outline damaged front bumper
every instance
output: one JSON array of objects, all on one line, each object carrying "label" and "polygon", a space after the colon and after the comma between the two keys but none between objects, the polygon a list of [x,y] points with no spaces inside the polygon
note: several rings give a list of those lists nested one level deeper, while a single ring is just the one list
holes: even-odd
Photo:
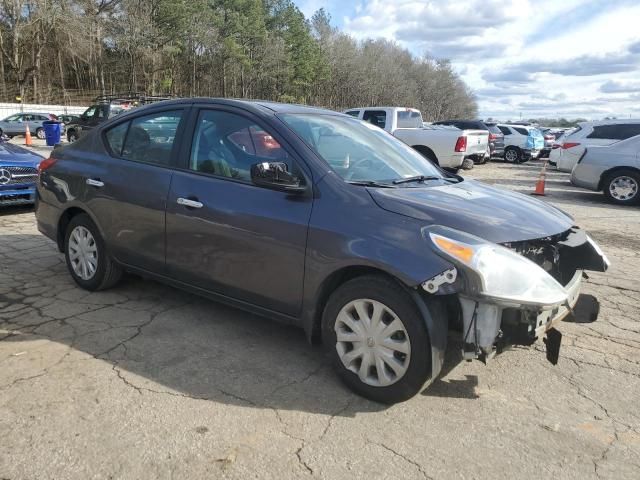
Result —
[{"label": "damaged front bumper", "polygon": [[[575,227],[559,235],[526,241],[501,244],[505,247],[536,264],[557,281],[564,291],[564,296],[545,304],[533,297],[524,301],[497,296],[491,296],[491,292],[484,292],[474,287],[474,276],[476,272],[460,261],[454,267],[424,282],[422,287],[428,294],[446,296],[450,302],[459,307],[458,323],[462,333],[464,358],[486,360],[511,345],[530,345],[545,335],[549,336],[547,343],[548,359],[558,356],[560,334],[552,328],[571,313],[578,301],[585,270],[606,271],[610,262],[595,242],[581,229]],[[554,354],[549,355],[549,350],[555,350]],[[492,268],[495,273],[495,263]],[[510,273],[513,277],[513,268]]]},{"label": "damaged front bumper", "polygon": [[476,299],[460,294],[458,298],[461,306],[463,341],[463,359],[489,359],[510,345],[530,345],[543,336],[547,332],[570,314],[578,301],[582,285],[583,271],[578,269],[569,283],[565,286],[567,293],[567,299],[565,303],[539,308],[528,305],[511,305],[494,301],[488,302],[481,299]]}]

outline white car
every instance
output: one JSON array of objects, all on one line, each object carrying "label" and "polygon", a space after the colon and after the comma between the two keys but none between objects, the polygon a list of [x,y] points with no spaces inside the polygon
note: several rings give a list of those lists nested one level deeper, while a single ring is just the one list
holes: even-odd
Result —
[{"label": "white car", "polygon": [[[448,126],[426,125],[423,121],[420,111],[412,108],[396,107],[368,107],[347,109],[345,113],[382,128],[418,151],[424,156],[440,167],[456,171],[463,166],[465,158],[485,155],[488,148],[488,132],[484,130],[461,130],[457,128]],[[469,161],[468,164],[472,167],[473,163]]]},{"label": "white car", "polygon": [[623,205],[631,205],[640,203],[640,135],[607,146],[591,146],[585,149],[584,153],[573,168],[571,175],[571,181],[574,185],[596,191],[603,191],[606,197],[615,203]]},{"label": "white car", "polygon": [[565,172],[571,172],[584,152],[586,148],[593,146],[607,146],[619,141],[627,139],[640,134],[640,120],[602,120],[604,121],[586,122],[582,122],[572,131],[566,134],[560,138],[556,146],[551,151],[549,160],[552,165],[556,165],[559,170]]},{"label": "white car", "polygon": [[520,163],[537,157],[546,144],[543,136],[537,128],[530,126],[520,125],[498,124],[497,126],[504,135],[504,157],[507,162]]}]

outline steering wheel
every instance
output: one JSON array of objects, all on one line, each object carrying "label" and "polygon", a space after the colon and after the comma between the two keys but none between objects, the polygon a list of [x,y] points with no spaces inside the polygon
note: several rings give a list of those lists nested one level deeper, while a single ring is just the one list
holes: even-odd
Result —
[{"label": "steering wheel", "polygon": [[[349,170],[345,177],[346,180],[351,180],[359,168],[363,165],[367,163],[374,165],[374,162],[370,158],[366,157],[354,161],[349,165],[348,170]],[[377,169],[370,170],[376,172],[381,170],[385,167],[384,163],[380,162]]]}]

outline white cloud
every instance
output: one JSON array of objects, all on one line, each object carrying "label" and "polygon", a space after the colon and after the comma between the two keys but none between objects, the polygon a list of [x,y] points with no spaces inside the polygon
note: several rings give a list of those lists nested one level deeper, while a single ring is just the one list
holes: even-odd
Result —
[{"label": "white cloud", "polygon": [[452,2],[441,0],[361,0],[356,8],[344,15],[341,22],[344,30],[357,38],[385,38],[395,40],[416,54],[450,58],[455,68],[477,93],[481,116],[516,118],[522,112],[522,116],[579,116],[597,118],[606,115],[625,116],[638,111],[637,102],[630,94],[640,91],[640,85],[637,80],[640,72],[640,32],[636,24],[640,15],[640,3],[636,0],[459,0]]}]

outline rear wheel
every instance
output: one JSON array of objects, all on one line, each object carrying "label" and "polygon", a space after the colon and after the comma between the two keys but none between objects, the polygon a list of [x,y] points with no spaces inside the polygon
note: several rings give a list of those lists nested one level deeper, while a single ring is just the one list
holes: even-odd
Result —
[{"label": "rear wheel", "polygon": [[67,139],[69,143],[72,143],[78,140],[78,135],[75,130],[72,130],[67,133]]},{"label": "rear wheel", "polygon": [[603,189],[604,193],[612,202],[623,205],[634,205],[640,203],[640,173],[632,170],[625,169],[616,171],[609,174],[605,178],[603,184]]},{"label": "rear wheel", "polygon": [[41,140],[46,138],[45,132],[43,128],[37,128],[35,134],[36,132],[36,137]]},{"label": "rear wheel", "polygon": [[504,157],[506,161],[514,163],[520,163],[522,160],[522,153],[520,149],[516,147],[508,147],[505,151]]},{"label": "rear wheel", "polygon": [[372,400],[385,403],[394,403],[407,400],[420,392],[429,378],[431,366],[431,349],[425,323],[411,297],[394,281],[382,276],[363,276],[347,282],[337,289],[330,297],[323,315],[323,340],[331,355],[337,372],[346,385],[357,393]]},{"label": "rear wheel", "polygon": [[80,214],[73,217],[67,227],[65,236],[64,249],[67,266],[73,279],[81,288],[92,291],[103,290],[114,286],[120,279],[122,275],[122,270],[111,258],[106,251],[105,245],[98,229],[88,215]]}]

